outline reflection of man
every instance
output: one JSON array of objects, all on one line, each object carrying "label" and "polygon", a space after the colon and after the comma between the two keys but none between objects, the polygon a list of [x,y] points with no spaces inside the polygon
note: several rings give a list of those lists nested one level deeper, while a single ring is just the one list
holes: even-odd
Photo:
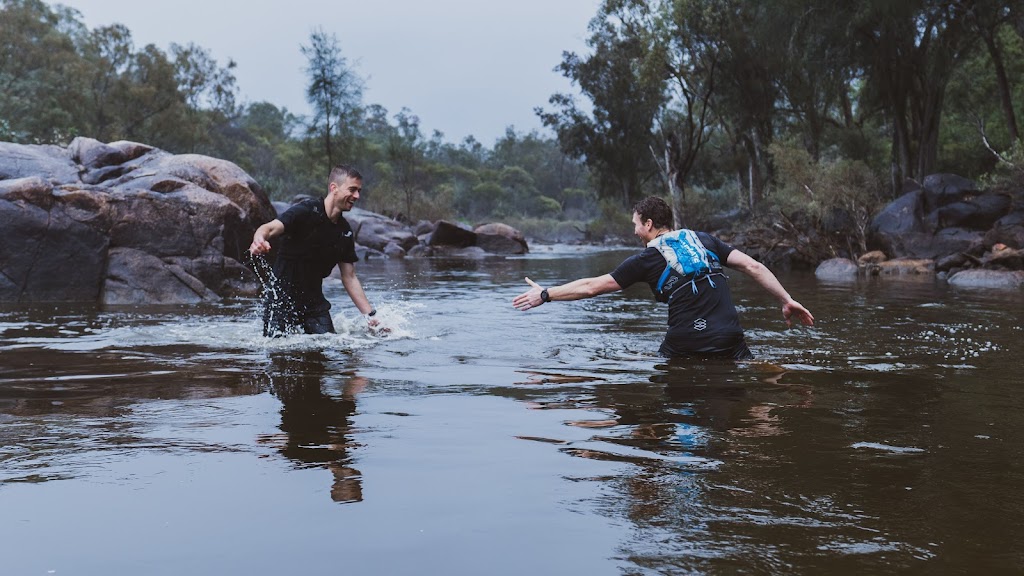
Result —
[{"label": "reflection of man", "polygon": [[273,284],[265,289],[264,316],[264,336],[273,336],[300,331],[310,334],[331,333],[335,331],[329,312],[331,305],[323,295],[322,280],[338,265],[345,290],[359,311],[366,316],[371,327],[377,326],[376,311],[367,298],[355,272],[354,264],[357,260],[353,231],[341,213],[351,210],[362,189],[362,176],[354,168],[340,165],[331,170],[326,198],[304,200],[292,206],[278,218],[258,227],[249,250],[254,255],[263,254],[271,250],[270,239],[280,237],[277,256],[273,268],[274,275]]},{"label": "reflection of man", "polygon": [[339,394],[324,390],[323,358],[304,356],[297,359],[289,358],[275,363],[282,375],[274,379],[272,390],[282,403],[280,428],[287,436],[285,444],[281,449],[283,455],[300,464],[326,467],[335,476],[331,491],[331,500],[344,503],[362,501],[361,473],[350,465],[352,459],[348,452],[352,446],[350,431],[356,408],[356,396],[366,385],[365,378],[354,376],[344,383]]},{"label": "reflection of man", "polygon": [[636,204],[633,211],[634,232],[646,246],[643,251],[625,260],[611,273],[599,277],[579,279],[566,284],[545,289],[526,278],[532,289],[514,298],[513,304],[517,309],[528,310],[553,300],[577,300],[623,289],[637,282],[647,282],[657,299],[669,305],[668,331],[659,351],[664,356],[721,358],[743,360],[753,357],[747,346],[722,268],[722,264],[748,274],[781,303],[783,316],[788,324],[793,315],[806,325],[814,325],[811,313],[789,295],[771,271],[745,254],[709,234],[687,230],[671,230],[672,210],[661,198],[649,197]]}]

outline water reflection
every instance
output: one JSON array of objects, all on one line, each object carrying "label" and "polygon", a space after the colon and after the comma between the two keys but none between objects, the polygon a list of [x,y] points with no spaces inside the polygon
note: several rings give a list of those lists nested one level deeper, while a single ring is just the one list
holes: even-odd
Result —
[{"label": "water reflection", "polygon": [[341,503],[361,502],[363,498],[362,475],[352,464],[351,450],[357,446],[352,439],[353,416],[356,412],[356,396],[365,389],[368,380],[351,372],[333,373],[328,370],[329,360],[320,349],[283,354],[272,354],[267,376],[269,389],[282,403],[280,429],[284,436],[263,436],[261,442],[280,445],[280,453],[301,467],[323,467],[330,471],[334,478],[330,492],[331,500]]}]

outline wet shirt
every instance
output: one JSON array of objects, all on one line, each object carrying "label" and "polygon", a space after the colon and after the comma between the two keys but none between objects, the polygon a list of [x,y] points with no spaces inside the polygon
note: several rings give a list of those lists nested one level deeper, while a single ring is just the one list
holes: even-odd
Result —
[{"label": "wet shirt", "polygon": [[[730,348],[743,339],[743,333],[726,279],[723,275],[715,275],[709,278],[696,279],[696,294],[688,284],[678,289],[669,304],[668,329],[662,349],[675,354],[715,352]],[[649,247],[624,261],[610,274],[623,290],[638,282],[646,282],[656,295],[658,283],[668,263],[657,248]],[[725,263],[734,247],[703,231],[696,233],[704,247],[715,254],[720,262]]]},{"label": "wet shirt", "polygon": [[278,252],[274,267],[275,276],[285,284],[286,288],[298,305],[309,311],[327,311],[331,306],[322,293],[322,281],[339,262],[354,263],[358,261],[353,232],[348,222],[341,216],[335,224],[326,216],[323,199],[308,199],[293,205],[278,218],[284,225],[285,232],[278,241]]}]

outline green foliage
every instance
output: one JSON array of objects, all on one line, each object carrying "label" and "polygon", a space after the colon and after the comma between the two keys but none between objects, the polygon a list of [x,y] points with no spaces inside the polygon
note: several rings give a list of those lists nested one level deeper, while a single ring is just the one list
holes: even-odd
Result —
[{"label": "green foliage", "polygon": [[588,224],[585,231],[585,240],[598,242],[613,241],[627,241],[633,237],[633,231],[632,214],[615,200],[609,199],[602,199],[599,204],[599,216]]},{"label": "green foliage", "polygon": [[358,114],[362,96],[363,84],[342,55],[336,35],[328,33],[322,29],[318,29],[310,34],[309,44],[301,46],[301,52],[307,59],[306,71],[308,78],[306,97],[315,112],[306,134],[321,143],[315,150],[322,155],[325,174],[341,159],[351,157],[352,150],[348,145],[349,128]]},{"label": "green foliage", "polygon": [[793,221],[796,214],[805,214],[824,238],[829,238],[833,245],[828,248],[832,254],[845,253],[850,256],[866,252],[866,232],[871,218],[881,206],[885,195],[881,179],[863,162],[844,159],[815,161],[803,147],[791,144],[775,143],[770,150],[778,169],[779,183],[763,210],[777,211]]}]

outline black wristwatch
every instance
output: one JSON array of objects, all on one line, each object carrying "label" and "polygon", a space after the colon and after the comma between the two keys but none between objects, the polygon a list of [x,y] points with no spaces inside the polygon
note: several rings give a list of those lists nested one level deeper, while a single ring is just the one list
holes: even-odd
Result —
[{"label": "black wristwatch", "polygon": [[547,289],[543,289],[540,294],[543,303],[546,303],[551,301],[549,294]]}]

